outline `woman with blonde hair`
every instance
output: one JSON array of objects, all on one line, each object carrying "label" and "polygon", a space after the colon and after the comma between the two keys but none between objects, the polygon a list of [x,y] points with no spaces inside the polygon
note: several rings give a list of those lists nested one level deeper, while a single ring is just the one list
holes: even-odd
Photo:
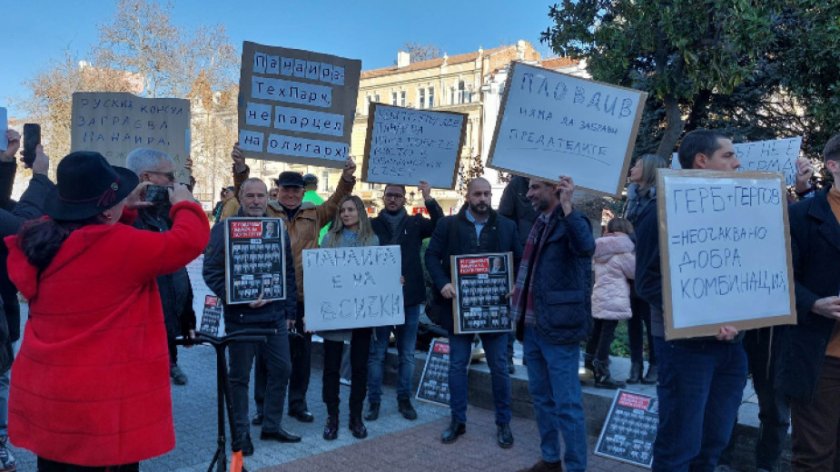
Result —
[{"label": "woman with blonde hair", "polygon": [[[340,373],[344,342],[350,340],[351,383],[349,427],[354,437],[361,439],[367,437],[367,430],[362,420],[363,405],[366,394],[367,370],[372,328],[353,328],[355,329],[325,331],[318,334],[324,338],[324,359],[322,397],[327,407],[328,416],[323,434],[325,440],[334,440],[338,437]],[[338,212],[331,228],[322,241],[321,247],[327,248],[373,246],[379,245],[379,241],[371,226],[364,204],[358,196],[349,195],[340,200]]]},{"label": "woman with blonde hair", "polygon": [[[656,384],[658,379],[650,321],[650,308],[648,304],[636,295],[633,285],[631,285],[631,304],[632,316],[628,322],[628,333],[631,357],[631,368],[627,383],[632,384],[640,383],[649,384]],[[656,194],[656,170],[662,168],[667,168],[668,164],[664,158],[653,154],[645,154],[638,158],[635,165],[631,168],[628,179],[630,183],[627,189],[627,202],[624,210],[623,217],[635,226],[642,208],[651,203],[655,204]],[[648,369],[643,378],[643,366],[644,336],[648,342]],[[646,329],[646,337],[642,334]]]}]

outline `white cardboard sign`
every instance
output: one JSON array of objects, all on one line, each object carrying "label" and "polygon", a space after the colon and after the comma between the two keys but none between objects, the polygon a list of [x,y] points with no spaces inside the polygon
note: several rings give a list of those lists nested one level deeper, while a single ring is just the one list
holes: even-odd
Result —
[{"label": "white cardboard sign", "polygon": [[375,103],[371,102],[362,173],[363,181],[375,183],[414,185],[423,180],[436,188],[454,189],[456,182],[460,155],[466,129],[467,115],[462,113],[419,110]]},{"label": "white cardboard sign", "polygon": [[556,181],[560,175],[572,176],[577,186],[607,194],[620,195],[626,180],[627,170],[637,134],[643,106],[647,96],[644,92],[579,78],[514,61],[506,88],[488,159],[488,166],[521,175]]},{"label": "white cardboard sign", "polygon": [[404,323],[404,304],[401,277],[401,255],[399,245],[357,247],[309,249],[302,252],[305,301],[306,329],[310,331],[322,331],[363,327],[399,325]]},{"label": "white cardboard sign", "polygon": [[700,171],[679,171],[663,169],[658,171],[657,194],[666,339],[715,335],[724,323],[742,330],[795,322],[794,289],[786,194],[780,174],[751,172],[747,173]]}]

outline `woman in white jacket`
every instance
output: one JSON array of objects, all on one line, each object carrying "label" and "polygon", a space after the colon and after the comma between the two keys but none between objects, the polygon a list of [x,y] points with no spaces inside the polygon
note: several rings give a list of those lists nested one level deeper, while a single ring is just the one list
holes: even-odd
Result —
[{"label": "woman in white jacket", "polygon": [[630,303],[630,283],[628,279],[633,279],[635,270],[634,244],[630,237],[633,232],[632,224],[628,220],[621,218],[614,218],[607,225],[607,232],[596,240],[596,246],[593,258],[593,267],[595,283],[592,294],[592,315],[595,319],[595,325],[586,351],[592,355],[596,387],[615,388],[623,387],[625,383],[612,379],[609,369],[609,353],[618,321],[630,319],[632,313]]}]

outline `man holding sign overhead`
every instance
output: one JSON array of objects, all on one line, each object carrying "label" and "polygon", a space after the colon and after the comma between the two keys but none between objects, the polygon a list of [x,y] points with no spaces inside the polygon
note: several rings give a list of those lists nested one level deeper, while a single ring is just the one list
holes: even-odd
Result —
[{"label": "man holding sign overhead", "polygon": [[592,257],[595,247],[590,221],[580,212],[573,209],[572,199],[575,186],[571,177],[563,176],[558,182],[530,179],[527,197],[538,214],[527,239],[513,297],[513,312],[517,323],[516,335],[523,343],[524,357],[527,362],[529,384],[541,440],[541,460],[526,471],[533,472],[561,471],[560,440],[565,444],[564,458],[567,471],[584,472],[587,464],[587,441],[578,372],[580,342],[586,339],[591,327]]},{"label": "man holding sign overhead", "polygon": [[[659,369],[659,382],[656,393],[660,401],[658,433],[654,448],[653,471],[672,472],[695,470],[713,470],[730,437],[747,377],[747,360],[737,328],[725,324],[720,327],[716,336],[666,341],[663,314],[663,278],[660,265],[659,222],[656,201],[651,201],[642,209],[638,218],[636,254],[636,287],[638,295],[651,305],[651,323]],[[679,159],[683,169],[700,169],[722,171],[734,171],[741,167],[730,139],[716,132],[707,130],[695,130],[684,137],[679,149]]]}]

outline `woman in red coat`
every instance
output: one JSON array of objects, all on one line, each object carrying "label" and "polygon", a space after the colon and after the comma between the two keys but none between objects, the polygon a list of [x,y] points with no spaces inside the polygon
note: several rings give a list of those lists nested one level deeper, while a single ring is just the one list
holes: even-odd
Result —
[{"label": "woman in red coat", "polygon": [[9,403],[9,432],[13,443],[37,453],[39,471],[139,470],[139,461],[166,453],[174,447],[174,439],[166,335],[156,277],[184,266],[203,251],[209,235],[207,218],[186,187],[178,185],[171,192],[173,228],[163,233],[146,232],[118,222],[127,206],[133,207],[141,192],[136,175],[126,169],[110,166],[99,153],[75,151],[63,159],[57,170],[57,188],[45,207],[49,217],[25,226],[18,235],[7,238],[9,276],[29,302],[29,315],[20,352],[14,364]]}]

